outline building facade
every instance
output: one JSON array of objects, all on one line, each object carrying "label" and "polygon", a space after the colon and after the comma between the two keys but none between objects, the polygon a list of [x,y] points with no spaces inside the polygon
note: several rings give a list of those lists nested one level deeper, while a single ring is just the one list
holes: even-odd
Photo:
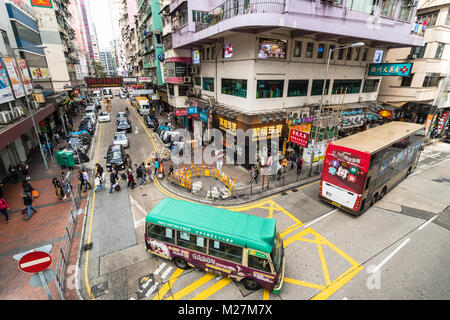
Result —
[{"label": "building facade", "polygon": [[381,84],[379,95],[379,100],[396,106],[399,112],[405,120],[420,123],[427,123],[429,135],[436,127],[440,134],[443,134],[443,126],[439,126],[439,122],[448,123],[447,117],[442,118],[443,114],[450,109],[449,99],[450,51],[450,2],[442,0],[420,1],[416,21],[413,25],[412,33],[422,35],[424,39],[424,45],[407,48],[392,49],[388,52],[386,60],[390,62],[407,62],[412,64],[411,74],[407,77],[384,77]]},{"label": "building facade", "polygon": [[123,59],[122,59],[120,67],[123,71],[123,75],[127,76],[131,76],[135,74],[138,70],[138,66],[136,53],[138,49],[136,43],[136,25],[137,5],[136,0],[121,0],[120,6],[119,19],[118,23],[120,32],[121,43],[121,47],[120,54]]},{"label": "building facade", "polygon": [[112,52],[109,50],[101,50],[99,54],[100,56],[100,62],[107,76],[110,77],[116,76],[116,68],[115,66]]}]

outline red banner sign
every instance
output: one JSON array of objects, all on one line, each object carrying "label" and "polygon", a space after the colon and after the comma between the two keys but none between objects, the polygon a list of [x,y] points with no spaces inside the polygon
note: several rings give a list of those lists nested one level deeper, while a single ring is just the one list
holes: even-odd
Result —
[{"label": "red banner sign", "polygon": [[175,115],[178,116],[186,116],[188,114],[187,109],[178,109],[176,110],[175,111]]},{"label": "red banner sign", "polygon": [[53,5],[51,0],[31,0],[31,5],[36,7],[40,7],[53,8]]},{"label": "red banner sign", "polygon": [[309,134],[295,129],[291,129],[290,138],[290,142],[294,143],[303,147],[307,147],[308,146],[308,142]]}]

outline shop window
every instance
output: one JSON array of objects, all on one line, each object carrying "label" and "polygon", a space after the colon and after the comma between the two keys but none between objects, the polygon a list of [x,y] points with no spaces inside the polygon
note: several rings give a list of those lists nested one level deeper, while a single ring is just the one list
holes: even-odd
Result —
[{"label": "shop window", "polygon": [[319,44],[318,47],[317,54],[317,58],[319,59],[323,59],[325,50],[325,45],[323,44]]},{"label": "shop window", "polygon": [[307,42],[306,53],[306,58],[311,58],[313,57],[314,43],[309,42],[308,44]]},{"label": "shop window", "polygon": [[194,85],[197,86],[201,86],[201,77],[194,77]]},{"label": "shop window", "polygon": [[[311,95],[312,96],[322,95],[322,92],[324,84],[324,80],[313,80],[312,84]],[[330,80],[327,80],[327,82],[325,88],[325,93],[323,94],[327,95],[328,93],[329,88],[330,84]]]},{"label": "shop window", "polygon": [[211,78],[203,77],[203,90],[214,92],[214,78]]},{"label": "shop window", "polygon": [[379,81],[378,79],[366,79],[364,83],[363,92],[366,93],[372,92],[376,92],[378,87]]},{"label": "shop window", "polygon": [[301,57],[302,46],[302,42],[300,41],[295,41],[294,48],[294,52],[293,56],[296,57]]},{"label": "shop window", "polygon": [[283,96],[284,80],[258,80],[257,83],[256,97],[257,99],[264,98],[279,98]]},{"label": "shop window", "polygon": [[288,97],[304,96],[308,96],[307,95],[309,80],[289,80],[288,85]]},{"label": "shop window", "polygon": [[207,239],[196,235],[184,232],[178,231],[178,240],[177,244],[180,246],[190,250],[206,253],[207,245],[206,243]]},{"label": "shop window", "polygon": [[413,74],[410,74],[410,76],[404,77],[402,77],[401,86],[404,87],[410,87],[414,76]]},{"label": "shop window", "polygon": [[238,263],[242,263],[242,254],[243,248],[219,241],[211,239],[209,239],[209,255],[219,258],[232,261]]},{"label": "shop window", "polygon": [[350,94],[355,94],[360,92],[362,80],[334,80],[332,94],[339,94],[343,93]]},{"label": "shop window", "polygon": [[435,59],[441,59],[445,46],[445,43],[443,43],[439,42],[436,50]]},{"label": "shop window", "polygon": [[236,96],[244,98],[248,97],[247,96],[247,80],[233,79],[222,79],[222,84],[221,90],[222,94],[224,94]]},{"label": "shop window", "polygon": [[389,17],[393,18],[395,14],[395,11],[397,6],[398,0],[381,0],[380,13],[381,16]]}]

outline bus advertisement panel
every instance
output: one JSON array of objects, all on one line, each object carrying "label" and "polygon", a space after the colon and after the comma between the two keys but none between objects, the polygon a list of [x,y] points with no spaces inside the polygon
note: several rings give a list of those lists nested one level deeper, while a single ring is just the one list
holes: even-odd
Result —
[{"label": "bus advertisement panel", "polygon": [[369,167],[370,158],[370,154],[330,143],[327,149],[322,174],[322,179],[320,189],[320,195],[329,200],[338,207],[343,206],[357,211],[359,207]]}]

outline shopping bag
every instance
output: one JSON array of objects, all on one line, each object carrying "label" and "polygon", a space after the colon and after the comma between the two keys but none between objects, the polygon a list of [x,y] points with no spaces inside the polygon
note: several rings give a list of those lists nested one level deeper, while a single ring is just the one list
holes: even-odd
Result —
[{"label": "shopping bag", "polygon": [[35,198],[37,198],[39,195],[38,191],[36,190],[32,190],[32,196]]}]

